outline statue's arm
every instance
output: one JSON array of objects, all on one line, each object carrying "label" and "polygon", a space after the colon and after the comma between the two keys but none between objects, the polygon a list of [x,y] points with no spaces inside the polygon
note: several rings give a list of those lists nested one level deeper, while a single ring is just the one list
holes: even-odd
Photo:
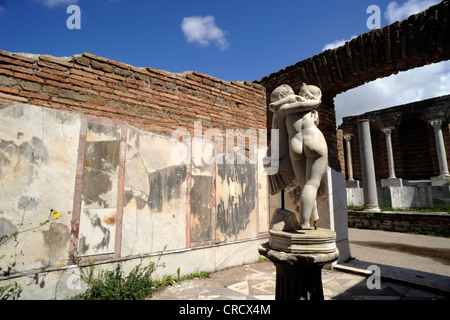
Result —
[{"label": "statue's arm", "polygon": [[295,95],[289,95],[285,97],[276,102],[272,103],[269,105],[269,109],[272,111],[276,111],[282,106],[285,104],[289,104],[294,103],[298,101],[302,101],[299,99],[301,99],[305,100],[303,98]]},{"label": "statue's arm", "polygon": [[321,100],[306,100],[304,101],[298,101],[293,103],[287,104],[282,105],[278,111],[279,114],[285,116],[301,112],[310,111],[312,110],[321,104]]}]

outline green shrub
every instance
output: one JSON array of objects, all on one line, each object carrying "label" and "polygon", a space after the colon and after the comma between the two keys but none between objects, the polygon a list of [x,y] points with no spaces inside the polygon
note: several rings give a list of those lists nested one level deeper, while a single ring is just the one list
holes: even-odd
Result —
[{"label": "green shrub", "polygon": [[101,270],[96,278],[94,275],[94,268],[93,263],[86,267],[81,267],[81,277],[89,287],[86,291],[71,298],[77,300],[143,300],[151,295],[155,289],[154,282],[151,276],[156,268],[155,263],[151,262],[146,266],[142,265],[143,258],[141,261],[126,277],[121,269],[120,261],[114,271],[106,270]]}]

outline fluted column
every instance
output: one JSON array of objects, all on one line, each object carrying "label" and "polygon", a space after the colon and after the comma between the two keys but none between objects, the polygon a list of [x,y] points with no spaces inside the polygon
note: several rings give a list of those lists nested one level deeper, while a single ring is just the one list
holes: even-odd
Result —
[{"label": "fluted column", "polygon": [[361,167],[363,184],[364,200],[364,210],[368,211],[379,212],[378,199],[376,181],[374,164],[372,147],[369,120],[363,119],[358,121],[358,127],[359,141],[360,151]]}]

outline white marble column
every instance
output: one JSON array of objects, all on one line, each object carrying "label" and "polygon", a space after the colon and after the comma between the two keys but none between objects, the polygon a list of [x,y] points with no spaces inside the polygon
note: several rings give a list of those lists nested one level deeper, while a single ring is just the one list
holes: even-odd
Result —
[{"label": "white marble column", "polygon": [[353,172],[352,158],[351,143],[351,139],[353,135],[354,134],[346,134],[345,133],[344,138],[346,142],[347,156],[347,166],[348,180],[350,181],[354,181]]},{"label": "white marble column", "polygon": [[368,211],[379,212],[378,199],[376,181],[374,164],[372,147],[369,120],[365,119],[358,120],[358,130],[360,151],[361,167],[363,185],[364,199],[364,210]]},{"label": "white marble column", "polygon": [[448,177],[450,176],[448,168],[447,159],[444,141],[441,126],[443,122],[441,119],[434,119],[429,122],[434,128],[436,144],[438,160],[439,165],[440,173],[439,177]]},{"label": "white marble column", "polygon": [[395,167],[394,162],[392,145],[391,136],[392,130],[395,128],[391,127],[386,127],[388,128],[383,128],[380,130],[384,132],[382,133],[385,133],[386,139],[387,156],[388,160],[389,178],[390,179],[394,179],[396,178],[395,171]]}]

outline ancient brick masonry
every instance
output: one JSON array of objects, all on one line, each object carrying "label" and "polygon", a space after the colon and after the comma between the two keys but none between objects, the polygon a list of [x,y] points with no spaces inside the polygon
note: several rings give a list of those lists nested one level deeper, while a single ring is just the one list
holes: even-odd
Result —
[{"label": "ancient brick masonry", "polygon": [[265,85],[270,92],[280,83],[286,83],[293,86],[299,87],[302,81],[319,86],[323,91],[333,96],[366,83],[392,74],[428,64],[450,59],[450,48],[449,1],[445,0],[440,3],[419,14],[411,16],[407,19],[396,22],[381,29],[376,29],[361,35],[342,46],[335,49],[327,50],[313,57],[304,60],[261,79],[255,82]]},{"label": "ancient brick masonry", "polygon": [[335,49],[327,50],[315,56],[299,62],[254,82],[265,86],[269,95],[278,85],[285,84],[291,85],[296,92],[303,82],[315,85],[321,88],[324,95],[323,106],[319,109],[320,121],[320,129],[323,131],[329,147],[329,160],[330,166],[340,172],[336,140],[336,126],[333,99],[336,95],[374,80],[414,68],[450,59],[450,44],[449,1],[445,0],[421,13],[411,16],[407,19],[396,22],[383,28],[371,31],[361,35],[342,46]]},{"label": "ancient brick masonry", "polygon": [[123,120],[134,126],[143,130],[169,135],[173,130],[181,127],[193,131],[195,121],[202,120],[202,125],[205,129],[213,127],[221,130],[230,129],[266,129],[266,101],[265,88],[247,81],[241,82],[234,81],[226,82],[197,72],[171,73],[150,68],[139,68],[87,53],[67,58],[57,58],[45,55],[16,54],[0,50],[0,103],[14,103],[21,102],[68,111]]}]

